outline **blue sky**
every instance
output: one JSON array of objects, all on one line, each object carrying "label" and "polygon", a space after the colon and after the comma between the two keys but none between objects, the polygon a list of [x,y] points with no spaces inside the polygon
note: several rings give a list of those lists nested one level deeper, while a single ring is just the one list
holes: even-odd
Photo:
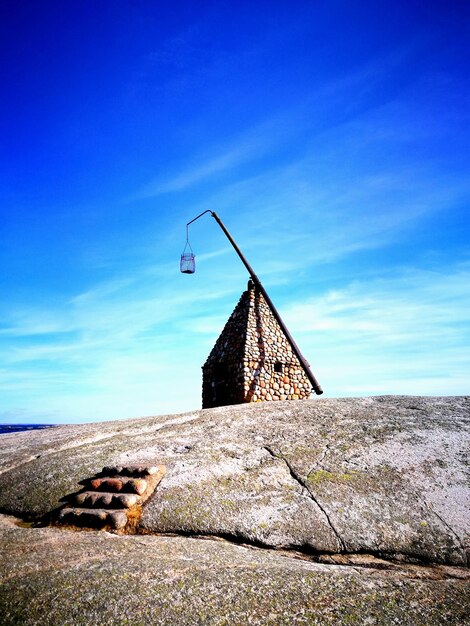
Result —
[{"label": "blue sky", "polygon": [[464,1],[199,2],[171,4],[146,1],[48,2],[5,0],[0,10],[2,74],[0,171],[0,422],[79,422],[178,412],[201,407],[201,367],[246,284],[246,272],[214,220],[206,215],[190,227],[190,237],[198,269],[192,277],[179,274],[179,256],[185,244],[185,223],[205,209],[217,211],[257,272],[328,397],[380,394],[465,394],[470,392],[470,293],[469,206],[470,188],[469,5]]}]

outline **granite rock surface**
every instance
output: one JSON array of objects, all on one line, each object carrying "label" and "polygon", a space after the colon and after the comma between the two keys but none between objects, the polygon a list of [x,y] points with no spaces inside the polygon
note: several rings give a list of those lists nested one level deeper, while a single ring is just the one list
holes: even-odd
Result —
[{"label": "granite rock surface", "polygon": [[[50,613],[49,624],[140,624],[363,624],[465,624],[468,616],[470,398],[385,397],[334,399],[240,405],[174,415],[57,428],[0,436],[0,509],[5,515],[0,533],[2,556],[1,624],[39,624]],[[146,504],[135,535],[18,526],[10,516],[35,524],[57,508],[85,477],[98,473],[105,465],[165,464],[167,474]]]},{"label": "granite rock surface", "polygon": [[0,516],[1,583],[0,588],[0,621],[1,625],[42,626],[89,626],[198,625],[229,626],[352,625],[373,624],[379,626],[435,626],[443,624],[467,625],[470,608],[467,579],[461,568],[396,565],[387,570],[385,563],[372,565],[364,561],[354,561],[347,565],[311,562],[292,553],[236,545],[230,542],[180,537],[115,535],[101,531],[77,532],[52,528],[20,528],[11,517]]}]

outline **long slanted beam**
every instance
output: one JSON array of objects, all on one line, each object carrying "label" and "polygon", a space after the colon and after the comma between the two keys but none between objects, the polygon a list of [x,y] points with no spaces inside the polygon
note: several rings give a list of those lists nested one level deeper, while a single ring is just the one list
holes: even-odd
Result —
[{"label": "long slanted beam", "polygon": [[259,279],[227,229],[218,215],[210,209],[202,213],[188,223],[187,227],[193,222],[206,213],[210,213],[215,219],[230,242],[249,273],[253,282],[262,294],[279,325],[287,338],[291,346],[294,353],[297,357],[306,373],[314,391],[317,395],[321,395],[323,391],[310,368],[309,364],[303,356],[300,350],[270,298]]}]

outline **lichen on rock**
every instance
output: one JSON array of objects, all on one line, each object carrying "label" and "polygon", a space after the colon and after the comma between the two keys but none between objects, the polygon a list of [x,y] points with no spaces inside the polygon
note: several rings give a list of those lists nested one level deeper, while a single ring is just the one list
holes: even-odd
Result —
[{"label": "lichen on rock", "polygon": [[[96,474],[105,465],[126,466],[138,463],[167,466],[167,474],[145,505],[134,536],[113,537],[107,533],[76,533],[50,528],[21,528],[6,521],[0,533],[4,547],[2,623],[39,624],[49,610],[52,625],[67,623],[59,603],[53,604],[53,597],[59,597],[74,624],[91,624],[101,609],[108,623],[121,624],[127,614],[150,624],[241,624],[244,610],[254,624],[351,624],[368,614],[375,624],[465,624],[461,606],[468,606],[468,591],[469,513],[470,398],[391,397],[327,399],[223,407],[178,415],[57,428],[0,436],[0,510],[36,523],[57,507],[82,479]],[[80,594],[89,583],[107,597],[99,602],[94,590],[80,620]],[[42,600],[27,605],[28,590],[33,594],[43,592]],[[101,588],[106,575],[113,577],[114,585]],[[149,582],[139,589],[137,571]],[[199,542],[187,536],[213,538]],[[136,617],[137,606],[144,607],[141,617]],[[170,606],[174,607],[174,621],[170,622]],[[44,564],[54,554],[49,570]]]}]

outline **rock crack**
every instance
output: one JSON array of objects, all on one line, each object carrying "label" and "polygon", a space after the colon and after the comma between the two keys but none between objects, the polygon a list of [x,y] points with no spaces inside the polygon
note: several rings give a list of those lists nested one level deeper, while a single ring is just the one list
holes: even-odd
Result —
[{"label": "rock crack", "polygon": [[277,453],[269,446],[264,446],[264,448],[272,457],[283,461],[286,465],[293,480],[297,482],[307,493],[311,499],[322,513],[327,522],[328,525],[335,536],[339,544],[341,552],[346,552],[347,548],[345,543],[337,530],[333,524],[327,512],[311,490],[308,484],[298,473],[293,467],[291,463],[284,456],[279,453]]}]

